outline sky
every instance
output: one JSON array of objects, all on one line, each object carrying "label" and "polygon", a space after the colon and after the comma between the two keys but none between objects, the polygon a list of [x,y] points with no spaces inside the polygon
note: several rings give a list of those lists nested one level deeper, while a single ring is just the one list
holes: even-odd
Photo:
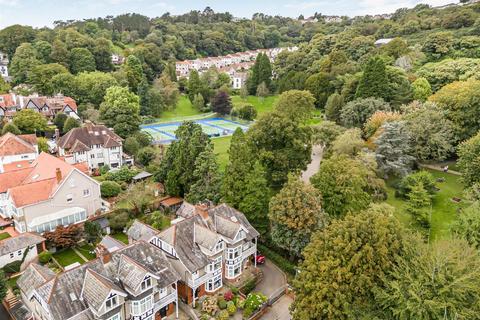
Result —
[{"label": "sky", "polygon": [[293,17],[297,17],[301,14],[307,17],[317,12],[327,15],[345,15],[352,16],[370,14],[390,13],[401,7],[413,7],[420,3],[426,3],[434,6],[457,2],[457,0],[314,0],[214,0],[207,1],[202,0],[0,0],[0,28],[14,24],[24,24],[36,27],[52,26],[54,20],[83,19],[134,12],[153,17],[159,16],[166,12],[173,14],[180,14],[195,10],[203,10],[207,5],[218,12],[228,11],[237,17],[251,17],[254,12],[261,12],[271,15],[279,15]]}]

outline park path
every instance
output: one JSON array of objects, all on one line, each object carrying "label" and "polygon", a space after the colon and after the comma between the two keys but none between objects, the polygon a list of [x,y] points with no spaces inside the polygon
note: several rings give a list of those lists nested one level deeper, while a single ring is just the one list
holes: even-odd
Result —
[{"label": "park path", "polygon": [[[426,168],[438,171],[444,172],[443,166],[430,164],[420,164],[419,166],[423,168]],[[455,175],[461,176],[461,173],[457,171],[451,170],[450,169],[446,172]]]},{"label": "park path", "polygon": [[311,162],[308,165],[306,170],[302,172],[302,180],[307,183],[309,183],[311,177],[319,171],[319,169],[323,154],[323,146],[321,145],[314,145],[312,148]]}]

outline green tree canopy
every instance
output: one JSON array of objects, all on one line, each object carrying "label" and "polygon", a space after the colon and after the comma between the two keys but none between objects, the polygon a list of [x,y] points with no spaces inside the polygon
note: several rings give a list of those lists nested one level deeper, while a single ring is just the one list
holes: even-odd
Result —
[{"label": "green tree canopy", "polygon": [[13,124],[23,133],[35,133],[38,131],[44,131],[47,127],[47,121],[45,117],[41,114],[31,109],[23,109],[16,113],[13,118]]}]

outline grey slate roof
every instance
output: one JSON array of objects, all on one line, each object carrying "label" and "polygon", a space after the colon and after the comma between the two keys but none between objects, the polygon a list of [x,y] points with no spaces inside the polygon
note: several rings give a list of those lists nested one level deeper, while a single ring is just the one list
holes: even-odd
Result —
[{"label": "grey slate roof", "polygon": [[72,129],[66,134],[60,138],[58,142],[58,146],[63,149],[71,149],[75,144],[77,140],[79,141],[84,145],[89,147],[93,145],[101,145],[106,148],[116,146],[121,146],[122,138],[109,129],[103,125],[99,125],[87,124],[82,127]]},{"label": "grey slate roof", "polygon": [[131,238],[135,241],[143,240],[145,241],[149,241],[151,237],[152,237],[160,232],[150,226],[143,223],[137,220],[135,220],[131,227],[127,230],[127,234],[129,238]]},{"label": "grey slate roof", "polygon": [[0,256],[6,255],[13,252],[20,250],[32,245],[36,245],[41,243],[45,241],[45,239],[39,235],[32,233],[23,233],[13,237],[7,238],[1,241],[0,242]]},{"label": "grey slate roof", "polygon": [[178,210],[177,209],[176,215],[185,218],[190,218],[194,216],[195,214],[196,209],[195,206],[185,201],[184,201]]},{"label": "grey slate roof", "polygon": [[22,303],[20,302],[15,305],[9,310],[13,318],[13,320],[26,320],[31,319],[31,314],[30,310]]},{"label": "grey slate roof", "polygon": [[[97,258],[80,266],[56,275],[53,275],[35,264],[30,264],[18,281],[20,289],[24,292],[35,289],[42,298],[48,303],[53,320],[61,320],[73,318],[79,320],[87,320],[95,318],[87,309],[90,307],[97,308],[104,302],[104,297],[108,287],[123,292],[124,281],[131,283],[120,271],[122,266],[119,262],[126,258],[135,261],[137,266],[144,268],[153,274],[159,277],[159,286],[166,287],[180,278],[173,270],[168,260],[162,251],[154,246],[142,241],[130,245],[122,248],[112,253],[111,261],[104,264],[101,259]],[[45,278],[43,282],[35,273],[39,270],[44,273],[48,273],[51,279]],[[28,279],[33,273],[35,280]],[[84,280],[88,280],[86,285],[84,288]],[[81,299],[83,289],[83,299]]]},{"label": "grey slate roof", "polygon": [[[222,216],[227,218],[231,220],[233,216],[235,220],[239,222],[248,232],[247,237],[248,239],[252,239],[260,235],[258,231],[251,225],[245,215],[239,211],[231,207],[224,203],[219,205],[208,210],[209,215],[214,216]],[[218,224],[218,219],[217,222]]]},{"label": "grey slate roof", "polygon": [[153,176],[151,173],[144,171],[143,171],[139,173],[132,178],[134,181],[137,180],[145,179],[150,177]]},{"label": "grey slate roof", "polygon": [[17,284],[20,288],[23,288],[25,293],[29,296],[35,288],[36,288],[55,277],[55,273],[48,268],[34,263],[32,263],[24,272],[22,276],[18,279]]},{"label": "grey slate roof", "polygon": [[126,246],[123,242],[119,241],[112,237],[107,235],[107,236],[104,237],[99,244],[103,246],[110,252],[116,251],[117,250]]}]

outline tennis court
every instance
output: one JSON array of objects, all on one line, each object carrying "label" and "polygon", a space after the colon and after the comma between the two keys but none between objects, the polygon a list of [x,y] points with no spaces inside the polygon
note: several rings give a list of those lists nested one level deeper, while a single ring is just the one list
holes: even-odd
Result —
[{"label": "tennis court", "polygon": [[[207,119],[195,120],[194,122],[201,125],[203,132],[212,137],[231,136],[238,126],[245,131],[248,129],[248,124],[243,124],[233,121],[221,118],[211,118]],[[155,143],[160,144],[170,143],[176,139],[175,132],[182,122],[171,122],[173,123],[168,123],[145,125],[141,126],[141,130],[149,134],[153,137]]]}]

